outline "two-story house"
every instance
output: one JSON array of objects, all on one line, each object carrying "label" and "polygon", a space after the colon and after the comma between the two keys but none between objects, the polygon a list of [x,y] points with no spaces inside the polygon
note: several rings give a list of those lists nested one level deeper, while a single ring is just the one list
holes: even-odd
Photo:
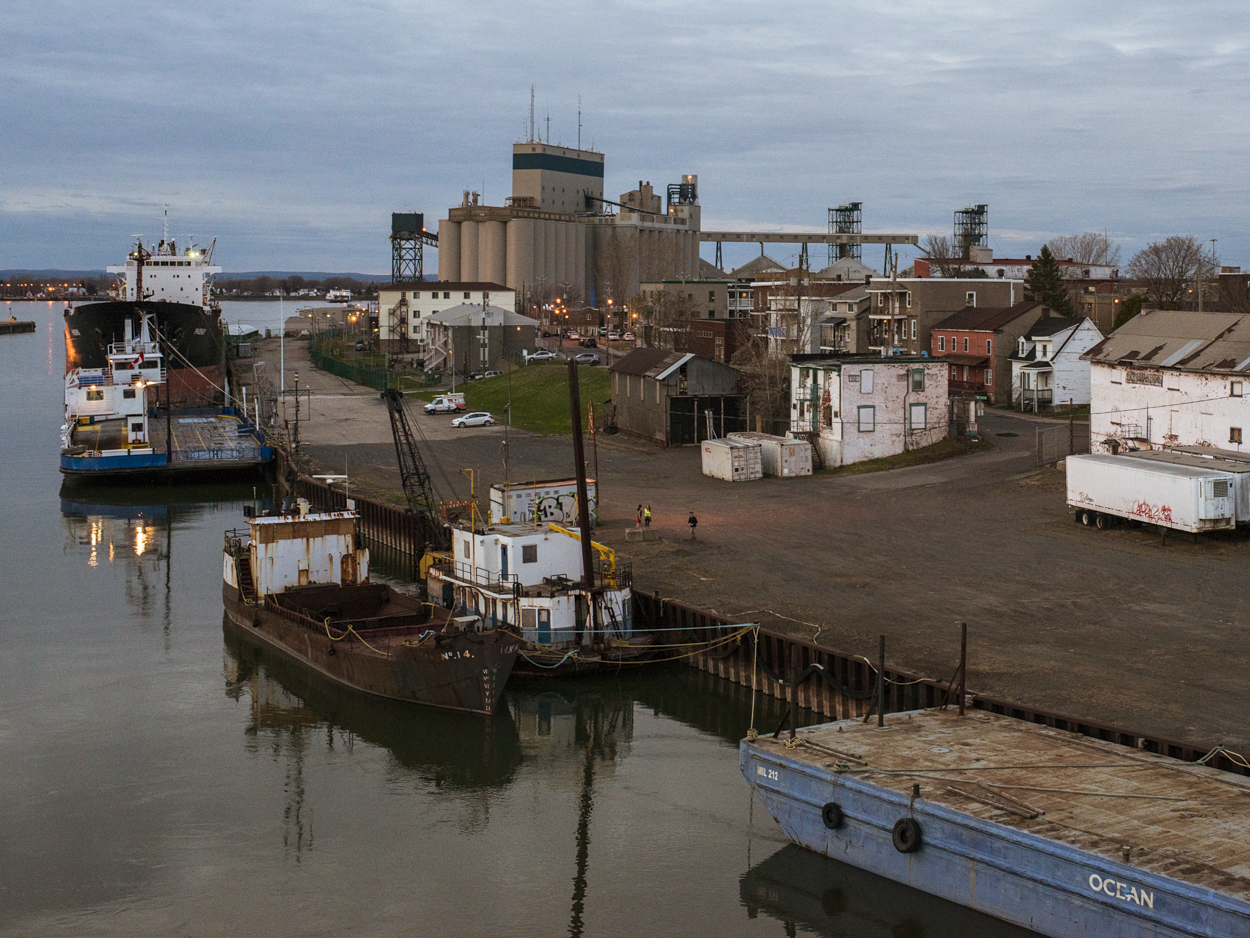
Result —
[{"label": "two-story house", "polygon": [[970,397],[995,403],[1010,401],[1012,378],[1010,356],[1015,352],[1018,339],[1037,318],[1051,315],[1051,311],[1039,301],[1024,301],[1009,307],[967,307],[933,324],[930,336],[930,354],[943,359],[949,366],[949,385],[952,396]]},{"label": "two-story house", "polygon": [[425,351],[429,346],[428,322],[431,315],[456,306],[465,305],[493,305],[513,309],[515,291],[501,284],[487,282],[411,281],[379,284],[378,337],[384,341],[401,339],[406,331],[412,351]]},{"label": "two-story house", "polygon": [[1092,321],[1085,317],[1073,318],[1042,316],[1017,340],[1017,347],[1011,358],[1012,403],[1022,408],[1030,408],[1036,412],[1041,406],[1068,405],[1087,405],[1090,401],[1090,363],[1081,356],[1104,338]]},{"label": "two-story house", "polygon": [[937,443],[948,436],[950,418],[945,364],[923,356],[851,356],[847,357],[795,356],[790,364],[791,434],[811,441],[824,465],[833,467],[891,455]]}]

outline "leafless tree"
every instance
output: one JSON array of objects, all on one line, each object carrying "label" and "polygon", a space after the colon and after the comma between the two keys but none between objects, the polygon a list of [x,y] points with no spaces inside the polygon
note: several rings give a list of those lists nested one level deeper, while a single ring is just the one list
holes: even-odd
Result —
[{"label": "leafless tree", "polygon": [[951,238],[945,235],[929,234],[924,237],[918,246],[924,254],[937,268],[940,276],[946,278],[974,276],[984,276],[984,272],[980,267],[969,265]]},{"label": "leafless tree", "polygon": [[1046,244],[1058,260],[1071,260],[1081,264],[1116,265],[1120,260],[1120,247],[1104,233],[1086,232],[1078,235],[1066,235],[1050,239]]},{"label": "leafless tree", "polygon": [[648,347],[688,351],[690,343],[690,326],[695,313],[695,304],[685,293],[669,290],[656,290],[641,298],[639,325],[635,331],[640,331],[643,344]]},{"label": "leafless tree", "polygon": [[1199,282],[1210,277],[1213,268],[1218,268],[1218,258],[1213,255],[1204,256],[1201,242],[1192,236],[1170,236],[1162,241],[1152,242],[1135,254],[1128,264],[1127,273],[1145,286],[1149,295],[1164,308],[1183,308],[1197,305],[1197,291]]}]

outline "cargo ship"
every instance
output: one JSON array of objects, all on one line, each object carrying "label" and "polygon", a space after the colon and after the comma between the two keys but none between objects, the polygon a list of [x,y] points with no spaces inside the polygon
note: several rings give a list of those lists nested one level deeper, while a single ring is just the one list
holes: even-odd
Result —
[{"label": "cargo ship", "polygon": [[117,278],[106,301],[66,306],[65,315],[66,375],[77,369],[95,370],[107,368],[110,349],[139,334],[144,318],[150,319],[153,336],[165,354],[168,385],[166,393],[174,407],[205,407],[226,404],[226,343],[218,306],[212,301],[210,276],[222,270],[211,263],[216,240],[205,250],[193,244],[181,251],[167,233],[153,249],[147,249],[139,238],[124,264],[106,267]]}]

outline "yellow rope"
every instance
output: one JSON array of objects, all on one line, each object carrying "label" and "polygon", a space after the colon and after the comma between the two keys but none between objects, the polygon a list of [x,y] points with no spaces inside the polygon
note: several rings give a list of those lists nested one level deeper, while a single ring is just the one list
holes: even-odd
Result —
[{"label": "yellow rope", "polygon": [[747,739],[752,742],[758,739],[758,731],[755,726],[755,713],[756,699],[758,695],[756,678],[758,666],[758,640],[760,628],[757,624],[754,629],[753,644],[753,658],[751,711],[749,728],[747,732]]},{"label": "yellow rope", "polygon": [[382,651],[374,647],[365,640],[354,628],[350,623],[347,624],[346,629],[340,637],[334,637],[330,631],[330,623],[331,619],[328,617],[324,619],[324,624],[327,636],[334,642],[341,641],[354,634],[365,646],[376,653],[385,657],[390,657],[390,653]]}]

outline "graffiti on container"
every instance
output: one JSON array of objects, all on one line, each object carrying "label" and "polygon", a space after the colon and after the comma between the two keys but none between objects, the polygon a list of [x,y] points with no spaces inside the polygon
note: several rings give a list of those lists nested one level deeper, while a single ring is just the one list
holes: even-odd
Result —
[{"label": "graffiti on container", "polygon": [[1170,507],[1165,505],[1156,506],[1144,501],[1136,501],[1130,509],[1131,515],[1156,524],[1171,524],[1173,520]]}]

